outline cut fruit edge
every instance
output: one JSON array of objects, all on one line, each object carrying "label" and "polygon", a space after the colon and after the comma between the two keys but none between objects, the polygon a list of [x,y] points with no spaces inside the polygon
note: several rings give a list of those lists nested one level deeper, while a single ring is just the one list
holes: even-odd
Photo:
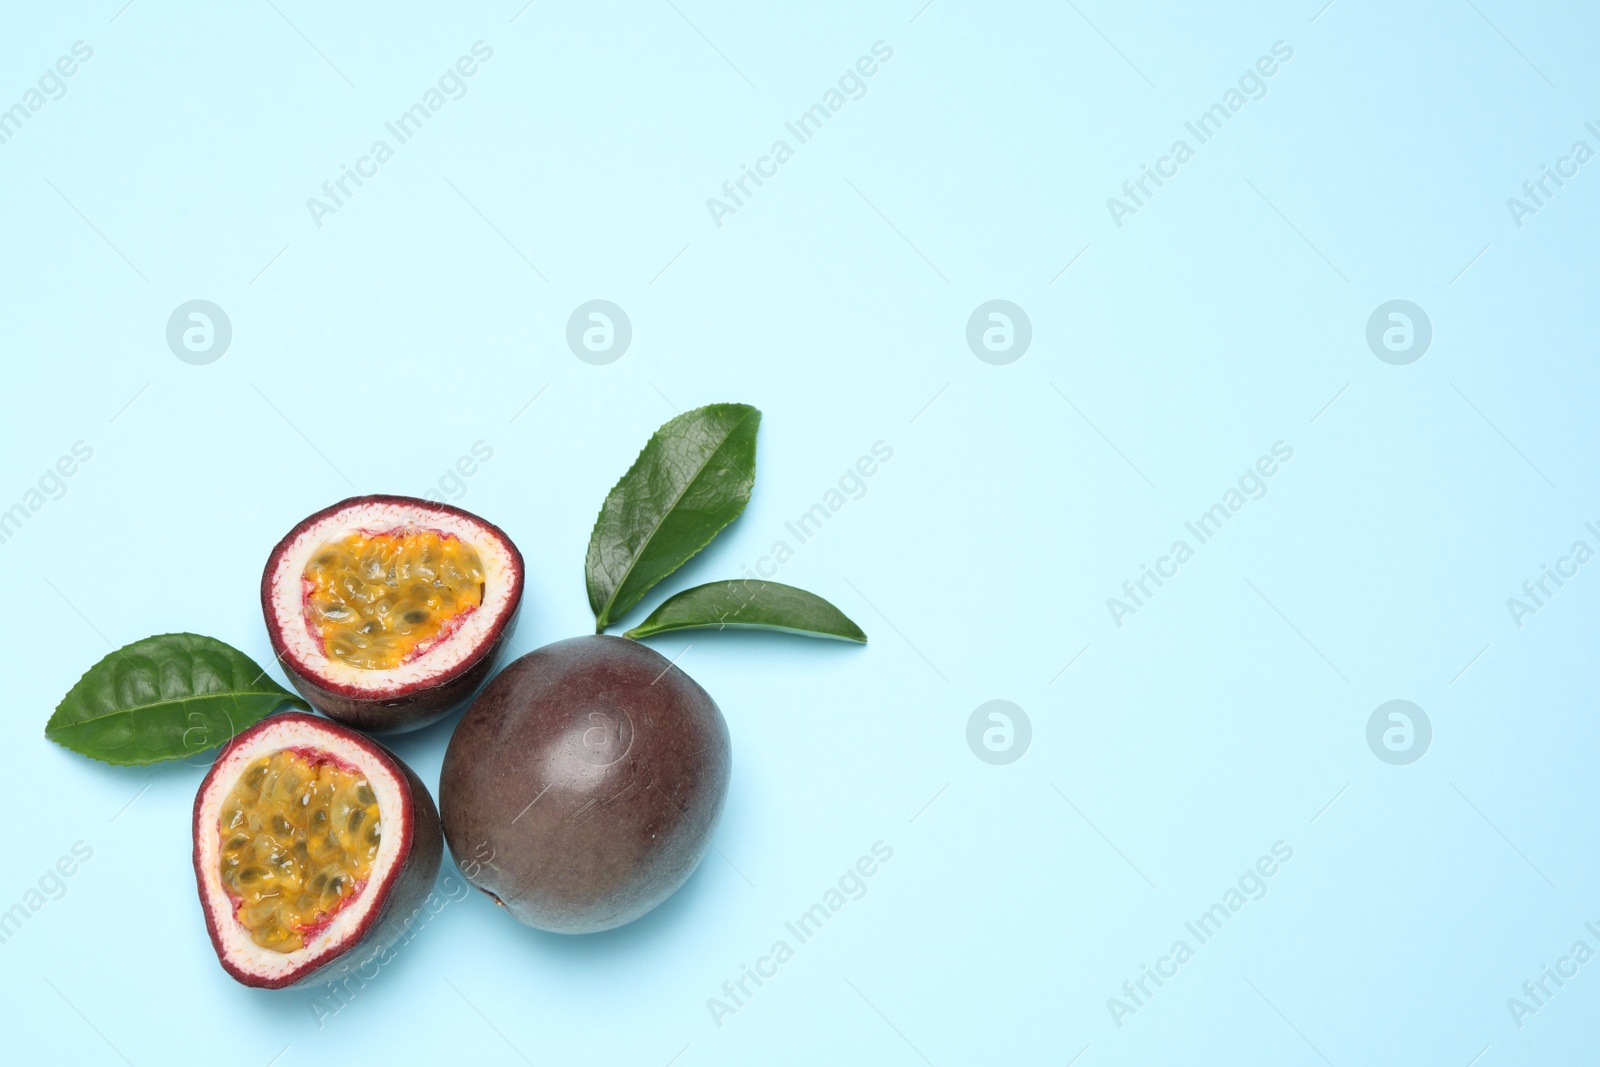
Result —
[{"label": "cut fruit edge", "polygon": [[[374,495],[347,499],[307,517],[279,542],[270,555],[262,580],[262,600],[273,650],[291,672],[313,679],[326,691],[355,700],[393,699],[448,683],[471,668],[484,652],[491,650],[515,614],[523,594],[524,566],[520,552],[500,528],[470,513],[448,505],[402,496]],[[477,551],[484,567],[483,600],[475,609],[457,616],[451,629],[418,655],[391,669],[366,669],[332,659],[306,619],[303,577],[308,561],[327,543],[352,532],[385,533],[412,526],[460,538]]]},{"label": "cut fruit edge", "polygon": [[[223,967],[238,981],[251,986],[278,988],[290,985],[336,959],[365,938],[383,911],[383,904],[415,848],[414,796],[403,767],[372,740],[327,720],[296,712],[273,715],[235,738],[208,772],[195,799],[193,861],[208,932]],[[235,903],[226,890],[220,877],[220,811],[231,788],[255,760],[286,748],[315,752],[358,767],[374,793],[385,829],[366,884],[298,949],[285,953],[258,946],[235,913]]]}]

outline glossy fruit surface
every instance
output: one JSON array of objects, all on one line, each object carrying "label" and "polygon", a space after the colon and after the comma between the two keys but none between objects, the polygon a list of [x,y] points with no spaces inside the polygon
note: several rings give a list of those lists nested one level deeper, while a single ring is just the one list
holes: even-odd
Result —
[{"label": "glossy fruit surface", "polygon": [[441,774],[441,801],[446,837],[463,874],[525,924],[561,934],[595,932],[629,923],[661,903],[685,882],[706,853],[727,793],[732,760],[727,727],[717,706],[699,685],[655,651],[630,639],[600,635],[556,641],[513,662],[478,696],[453,733]]}]

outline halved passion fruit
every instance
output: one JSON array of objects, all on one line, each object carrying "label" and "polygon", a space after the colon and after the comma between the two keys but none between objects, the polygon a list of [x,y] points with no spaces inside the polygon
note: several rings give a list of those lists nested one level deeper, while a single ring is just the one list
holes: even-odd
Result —
[{"label": "halved passion fruit", "polygon": [[411,497],[375,495],[348,499],[306,518],[281,540],[270,555],[262,581],[263,610],[272,645],[295,688],[316,708],[340,721],[374,733],[414,729],[436,720],[467,701],[486,680],[513,629],[523,590],[523,559],[501,529],[461,509]]},{"label": "halved passion fruit", "polygon": [[245,986],[279,988],[313,979],[324,980],[367,961],[399,939],[431,890],[441,861],[442,839],[437,809],[423,784],[398,758],[370,738],[326,720],[299,712],[270,716],[226,745],[201,785],[194,807],[194,867],[208,931],[223,968]]}]

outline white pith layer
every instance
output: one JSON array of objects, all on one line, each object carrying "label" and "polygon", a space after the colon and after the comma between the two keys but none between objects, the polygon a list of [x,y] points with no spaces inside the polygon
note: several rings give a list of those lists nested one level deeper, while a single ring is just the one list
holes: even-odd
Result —
[{"label": "white pith layer", "polygon": [[[210,789],[202,801],[196,824],[198,866],[205,875],[200,881],[203,904],[213,919],[224,956],[242,971],[267,979],[281,978],[334,947],[346,942],[380,895],[375,891],[387,881],[398,859],[406,835],[404,810],[406,786],[384,766],[348,745],[329,746],[327,733],[313,724],[295,721],[271,722],[267,726],[248,741],[231,750],[217,765]],[[366,886],[324,928],[301,948],[286,954],[258,946],[236,916],[234,903],[225,891],[220,878],[220,808],[237,780],[254,761],[288,747],[324,752],[357,768],[373,790],[383,831]]]},{"label": "white pith layer", "polygon": [[[330,684],[379,695],[439,676],[474,655],[509,609],[515,569],[513,558],[501,539],[471,518],[415,505],[374,502],[356,505],[325,517],[302,531],[286,548],[270,581],[269,600],[286,653]],[[358,668],[330,657],[306,616],[302,580],[308,562],[325,544],[355,532],[382,533],[402,528],[409,524],[456,536],[477,550],[485,571],[483,603],[451,634],[412,660],[391,669]]]}]

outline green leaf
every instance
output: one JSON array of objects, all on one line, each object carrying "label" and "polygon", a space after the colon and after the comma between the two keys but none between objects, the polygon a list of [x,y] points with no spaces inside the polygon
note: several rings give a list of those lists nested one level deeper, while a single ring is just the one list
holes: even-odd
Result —
[{"label": "green leaf", "polygon": [[247,655],[220,641],[191,633],[157,635],[122,647],[91,667],[61,701],[45,728],[46,737],[76,752],[114,764],[141,765],[180,758],[220,745],[286,703],[310,710],[300,698],[276,683]]},{"label": "green leaf", "polygon": [[599,632],[626,613],[648,590],[696,554],[741,513],[749,499],[754,480],[756,439],[761,412],[745,404],[713,404],[684,413],[666,423],[654,434],[632,466],[607,495],[592,532],[586,560],[586,587]]},{"label": "green leaf", "polygon": [[798,588],[773,582],[739,579],[710,583],[678,593],[661,604],[642,624],[626,632],[625,637],[639,638],[672,631],[699,628],[771,630],[865,643],[868,636],[851,620],[825,599]]}]

